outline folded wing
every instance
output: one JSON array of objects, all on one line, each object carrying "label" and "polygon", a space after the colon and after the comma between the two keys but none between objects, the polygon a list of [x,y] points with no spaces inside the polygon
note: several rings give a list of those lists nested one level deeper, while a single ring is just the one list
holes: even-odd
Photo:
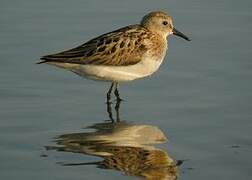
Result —
[{"label": "folded wing", "polygon": [[61,63],[70,63],[92,65],[122,66],[126,66],[135,64],[139,62],[142,58],[148,49],[146,45],[144,44],[143,40],[148,34],[145,28],[138,25],[131,25],[106,34],[100,36],[87,42],[82,45],[72,49],[58,53],[50,55],[43,56],[40,63],[54,62]]}]

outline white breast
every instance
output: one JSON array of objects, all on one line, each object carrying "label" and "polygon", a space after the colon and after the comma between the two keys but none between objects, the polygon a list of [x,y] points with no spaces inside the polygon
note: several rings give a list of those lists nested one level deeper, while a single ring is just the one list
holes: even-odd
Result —
[{"label": "white breast", "polygon": [[136,79],[145,77],[150,75],[157,71],[161,64],[164,58],[165,54],[164,52],[164,54],[158,57],[154,57],[147,54],[143,60],[138,63],[134,65],[122,66],[116,66],[94,65],[84,65],[80,64],[64,63],[50,62],[47,64],[51,64],[62,68],[67,69],[83,77],[95,80],[108,81],[122,82],[123,81],[131,81]]},{"label": "white breast", "polygon": [[156,71],[162,63],[163,59],[155,60],[152,58],[147,58],[142,61],[134,65],[124,66],[112,66],[92,65],[77,65],[69,69],[72,71],[84,77],[90,78],[95,80],[112,81],[120,82],[123,81],[131,81],[136,79],[145,77],[150,75]]}]

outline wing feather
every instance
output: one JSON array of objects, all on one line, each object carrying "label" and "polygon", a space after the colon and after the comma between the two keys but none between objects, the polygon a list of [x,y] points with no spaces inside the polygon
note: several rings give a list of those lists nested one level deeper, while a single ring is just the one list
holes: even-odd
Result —
[{"label": "wing feather", "polygon": [[40,63],[52,62],[67,63],[83,64],[92,65],[100,65],[123,66],[132,65],[138,63],[142,57],[148,49],[143,42],[148,33],[146,29],[138,25],[131,25],[106,34],[104,34],[85,43],[75,48],[58,53],[50,55],[43,56]]}]

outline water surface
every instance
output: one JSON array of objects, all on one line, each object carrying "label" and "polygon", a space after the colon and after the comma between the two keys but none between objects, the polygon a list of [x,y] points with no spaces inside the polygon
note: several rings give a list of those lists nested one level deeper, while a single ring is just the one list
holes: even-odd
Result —
[{"label": "water surface", "polygon": [[193,1],[156,1],[146,0],[132,1],[101,0],[87,1],[29,1],[1,1],[0,12],[0,76],[0,158],[2,162],[0,166],[0,179],[138,179],[138,176],[125,176],[123,171],[100,169],[93,165],[77,166],[65,166],[61,163],[82,163],[102,161],[100,157],[89,154],[52,151],[47,151],[45,146],[57,146],[55,138],[65,134],[93,132],[83,127],[106,122],[109,118],[106,111],[105,98],[105,93],[110,84],[88,81],[69,72],[46,65],[35,65],[40,56],[76,46],[91,38],[119,27],[139,22],[142,16],[151,10],[162,9],[167,11],[173,16],[176,28],[191,37],[192,41],[188,42],[176,37],[170,37],[168,55],[159,71],[150,78],[120,85],[122,98],[125,99],[120,110],[121,121],[137,125],[145,125],[157,127],[167,137],[168,142],[160,146],[152,145],[167,153],[172,160],[187,160],[176,170],[180,179],[251,179],[252,166],[251,151],[252,125],[251,121],[252,115],[251,108],[252,86],[251,82],[252,68],[251,56],[252,2],[247,0],[237,1],[231,0]]}]

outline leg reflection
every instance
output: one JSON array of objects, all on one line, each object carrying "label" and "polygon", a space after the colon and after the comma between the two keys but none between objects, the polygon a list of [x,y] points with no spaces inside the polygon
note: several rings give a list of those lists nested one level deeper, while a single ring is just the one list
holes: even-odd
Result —
[{"label": "leg reflection", "polygon": [[117,100],[115,107],[116,115],[116,119],[118,123],[120,120],[120,108],[121,100]]},{"label": "leg reflection", "polygon": [[[103,123],[97,123],[87,127],[93,131],[84,131],[82,128],[81,132],[65,134],[60,135],[56,140],[57,145],[50,146],[46,146],[46,150],[56,150],[62,152],[68,152],[75,153],[72,159],[67,156],[67,162],[61,161],[60,165],[67,166],[95,165],[98,169],[108,169],[120,171],[123,175],[136,176],[150,180],[176,180],[178,176],[178,166],[183,162],[173,160],[169,155],[166,149],[154,146],[156,145],[165,143],[167,138],[163,132],[156,126],[145,124],[140,124],[128,123],[125,121],[121,121],[116,123],[107,122]],[[101,158],[99,161],[75,162],[77,153],[79,153],[82,160],[82,154]],[[84,179],[85,177],[85,173],[83,173]]]},{"label": "leg reflection", "polygon": [[111,105],[113,103],[110,102],[105,103],[107,104],[107,112],[109,116],[109,119],[113,122],[115,122],[113,116]]},{"label": "leg reflection", "polygon": [[[114,120],[113,116],[112,103],[109,101],[108,100],[106,104],[107,106],[107,112],[109,116],[109,119],[113,122],[115,122],[115,118]],[[119,100],[117,99],[116,103],[114,108],[116,113],[116,122],[119,122],[120,120],[120,108],[121,100]]]}]

